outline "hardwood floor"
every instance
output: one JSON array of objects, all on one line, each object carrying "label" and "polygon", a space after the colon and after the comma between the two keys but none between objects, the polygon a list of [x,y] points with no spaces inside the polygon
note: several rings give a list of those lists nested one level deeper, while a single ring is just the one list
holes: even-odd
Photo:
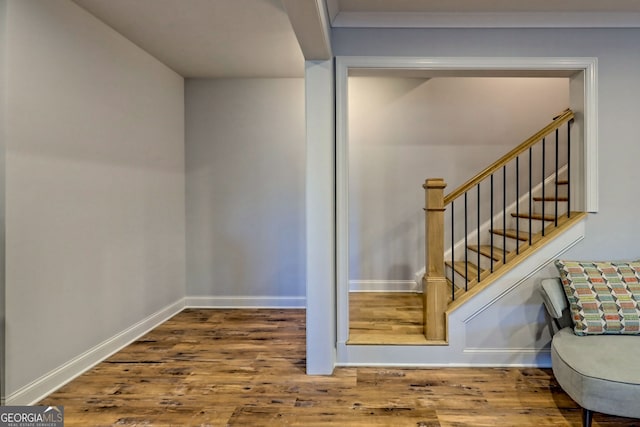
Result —
[{"label": "hardwood floor", "polygon": [[[46,398],[40,404],[65,406],[65,426],[394,426],[450,427],[471,426],[580,426],[580,409],[559,387],[548,369],[466,369],[336,368],[333,376],[306,376],[305,371],[305,312],[301,310],[186,310]],[[595,414],[594,426],[638,426],[640,421]]]}]

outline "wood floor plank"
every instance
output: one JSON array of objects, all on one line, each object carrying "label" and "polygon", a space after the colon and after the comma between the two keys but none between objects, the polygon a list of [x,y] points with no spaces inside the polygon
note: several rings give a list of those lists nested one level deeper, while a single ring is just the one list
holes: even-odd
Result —
[{"label": "wood floor plank", "polygon": [[[65,427],[118,426],[260,426],[333,427],[356,426],[470,427],[485,426],[580,426],[581,409],[562,391],[548,369],[455,368],[411,369],[369,367],[337,368],[332,376],[308,376],[305,372],[305,310],[191,310],[183,312],[44,399],[40,404],[65,406]],[[638,426],[640,421],[595,414],[593,426]]]}]

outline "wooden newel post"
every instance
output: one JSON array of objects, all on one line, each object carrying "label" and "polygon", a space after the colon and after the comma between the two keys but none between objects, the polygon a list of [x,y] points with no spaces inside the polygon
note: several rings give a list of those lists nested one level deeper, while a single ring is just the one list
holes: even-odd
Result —
[{"label": "wooden newel post", "polygon": [[424,186],[426,207],[425,216],[426,247],[425,252],[425,275],[423,279],[424,320],[424,332],[427,340],[446,340],[446,320],[445,313],[447,306],[449,292],[445,275],[444,252],[444,189],[447,185],[442,178],[426,179]]}]

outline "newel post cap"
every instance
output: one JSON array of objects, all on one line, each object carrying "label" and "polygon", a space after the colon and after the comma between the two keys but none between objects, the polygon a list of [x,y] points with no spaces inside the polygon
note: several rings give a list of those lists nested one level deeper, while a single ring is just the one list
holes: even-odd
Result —
[{"label": "newel post cap", "polygon": [[429,178],[425,180],[424,186],[422,187],[426,189],[429,188],[437,188],[441,189],[445,188],[447,184],[446,183],[443,178]]}]

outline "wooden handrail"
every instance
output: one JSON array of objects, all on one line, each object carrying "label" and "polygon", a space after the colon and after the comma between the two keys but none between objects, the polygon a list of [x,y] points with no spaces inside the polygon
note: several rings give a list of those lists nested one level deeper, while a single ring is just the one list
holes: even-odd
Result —
[{"label": "wooden handrail", "polygon": [[546,136],[574,118],[574,114],[569,108],[559,115],[549,124],[536,133],[519,145],[482,171],[468,181],[464,184],[445,196],[444,201],[445,206],[471,189],[483,180],[491,175],[515,158],[527,150],[536,143]]}]

